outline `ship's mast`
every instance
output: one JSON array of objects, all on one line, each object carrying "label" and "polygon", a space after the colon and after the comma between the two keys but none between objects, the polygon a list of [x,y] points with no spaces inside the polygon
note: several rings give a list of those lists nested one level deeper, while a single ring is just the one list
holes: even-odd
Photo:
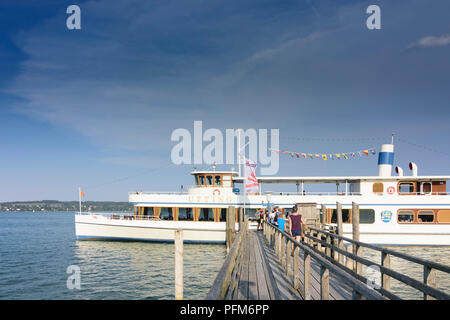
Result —
[{"label": "ship's mast", "polygon": [[241,157],[240,152],[241,148],[240,143],[241,130],[238,130],[237,143],[237,148],[238,164],[238,172],[240,178],[241,176]]}]

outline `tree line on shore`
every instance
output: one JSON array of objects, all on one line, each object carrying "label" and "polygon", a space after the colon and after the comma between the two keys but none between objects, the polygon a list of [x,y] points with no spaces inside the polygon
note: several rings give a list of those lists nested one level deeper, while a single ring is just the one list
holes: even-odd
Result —
[{"label": "tree line on shore", "polygon": [[[56,212],[79,211],[79,202],[76,201],[41,200],[43,201],[32,201],[10,202],[6,202],[0,203],[0,212]],[[133,205],[128,202],[100,201],[86,201],[82,203],[82,211],[90,211],[97,212],[102,211],[125,212],[129,212],[133,210]]]}]

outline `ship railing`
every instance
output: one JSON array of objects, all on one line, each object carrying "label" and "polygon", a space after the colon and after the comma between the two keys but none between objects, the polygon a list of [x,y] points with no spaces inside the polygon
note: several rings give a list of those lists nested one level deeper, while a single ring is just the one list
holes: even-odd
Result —
[{"label": "ship railing", "polygon": [[128,195],[186,195],[190,192],[186,191],[180,191],[176,192],[172,191],[165,192],[157,191],[154,192],[150,191],[136,191],[134,192],[129,192]]},{"label": "ship railing", "polygon": [[298,196],[361,196],[362,194],[358,192],[306,192],[273,192],[268,191],[268,192],[261,193],[260,195],[281,196],[293,196],[291,195]]},{"label": "ship railing", "polygon": [[117,213],[104,213],[86,212],[76,213],[79,215],[100,216],[104,217],[108,219],[117,220],[139,220],[154,221],[158,221],[163,220],[159,218],[161,217],[155,216],[139,216],[135,215],[132,213],[123,214]]}]

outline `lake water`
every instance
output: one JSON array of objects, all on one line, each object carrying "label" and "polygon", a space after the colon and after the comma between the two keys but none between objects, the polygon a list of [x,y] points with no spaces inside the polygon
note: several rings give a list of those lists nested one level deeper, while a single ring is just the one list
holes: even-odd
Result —
[{"label": "lake water", "polygon": [[[174,244],[136,242],[76,241],[74,231],[74,213],[0,213],[0,299],[174,299]],[[225,245],[212,245],[184,244],[184,299],[204,299],[225,259],[226,254]],[[393,247],[394,250],[440,263],[446,265],[450,265],[450,247]],[[423,267],[397,258],[391,257],[391,268],[423,282]],[[392,292],[406,299],[422,299],[423,295],[415,290],[395,280],[391,280]],[[68,276],[67,268],[72,265],[79,266],[81,274],[81,289],[67,289]],[[436,275],[438,288],[450,293],[450,276],[438,271]],[[364,275],[371,277],[375,283],[379,283],[379,273],[364,266]],[[364,251],[364,257],[379,263],[381,256],[371,251]]]},{"label": "lake water", "polygon": [[[74,221],[74,213],[0,213],[0,299],[174,299],[174,244],[136,242],[80,241],[75,240]],[[204,299],[210,288],[226,256],[225,245],[184,244],[184,299]],[[72,265],[80,267],[81,289],[67,289],[68,272],[67,268]]]},{"label": "lake water", "polygon": [[[395,247],[389,247],[389,249],[409,255],[431,261],[448,266],[450,265],[450,247],[417,247],[397,246]],[[421,282],[423,282],[424,267],[422,265],[404,260],[397,257],[391,256],[391,263],[390,268],[400,273],[408,276]],[[423,293],[395,279],[391,279],[391,292],[403,299],[423,299]],[[450,294],[450,275],[440,271],[436,271],[436,288]],[[363,266],[363,275],[372,280],[375,285],[381,285],[381,280],[380,273],[374,268]],[[369,250],[365,248],[363,251],[363,257],[379,264],[381,263],[381,253],[373,250]]]}]

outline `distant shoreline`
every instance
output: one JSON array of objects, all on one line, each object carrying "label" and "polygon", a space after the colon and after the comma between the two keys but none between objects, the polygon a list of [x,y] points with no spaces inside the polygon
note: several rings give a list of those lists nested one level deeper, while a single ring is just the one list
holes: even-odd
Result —
[{"label": "distant shoreline", "polygon": [[[41,200],[43,201],[27,201],[5,202],[0,203],[0,212],[61,212],[65,211],[72,212],[79,212],[79,202],[75,201]],[[128,202],[100,201],[84,201],[82,204],[82,211],[102,211],[129,212],[133,210],[133,205]]]}]

